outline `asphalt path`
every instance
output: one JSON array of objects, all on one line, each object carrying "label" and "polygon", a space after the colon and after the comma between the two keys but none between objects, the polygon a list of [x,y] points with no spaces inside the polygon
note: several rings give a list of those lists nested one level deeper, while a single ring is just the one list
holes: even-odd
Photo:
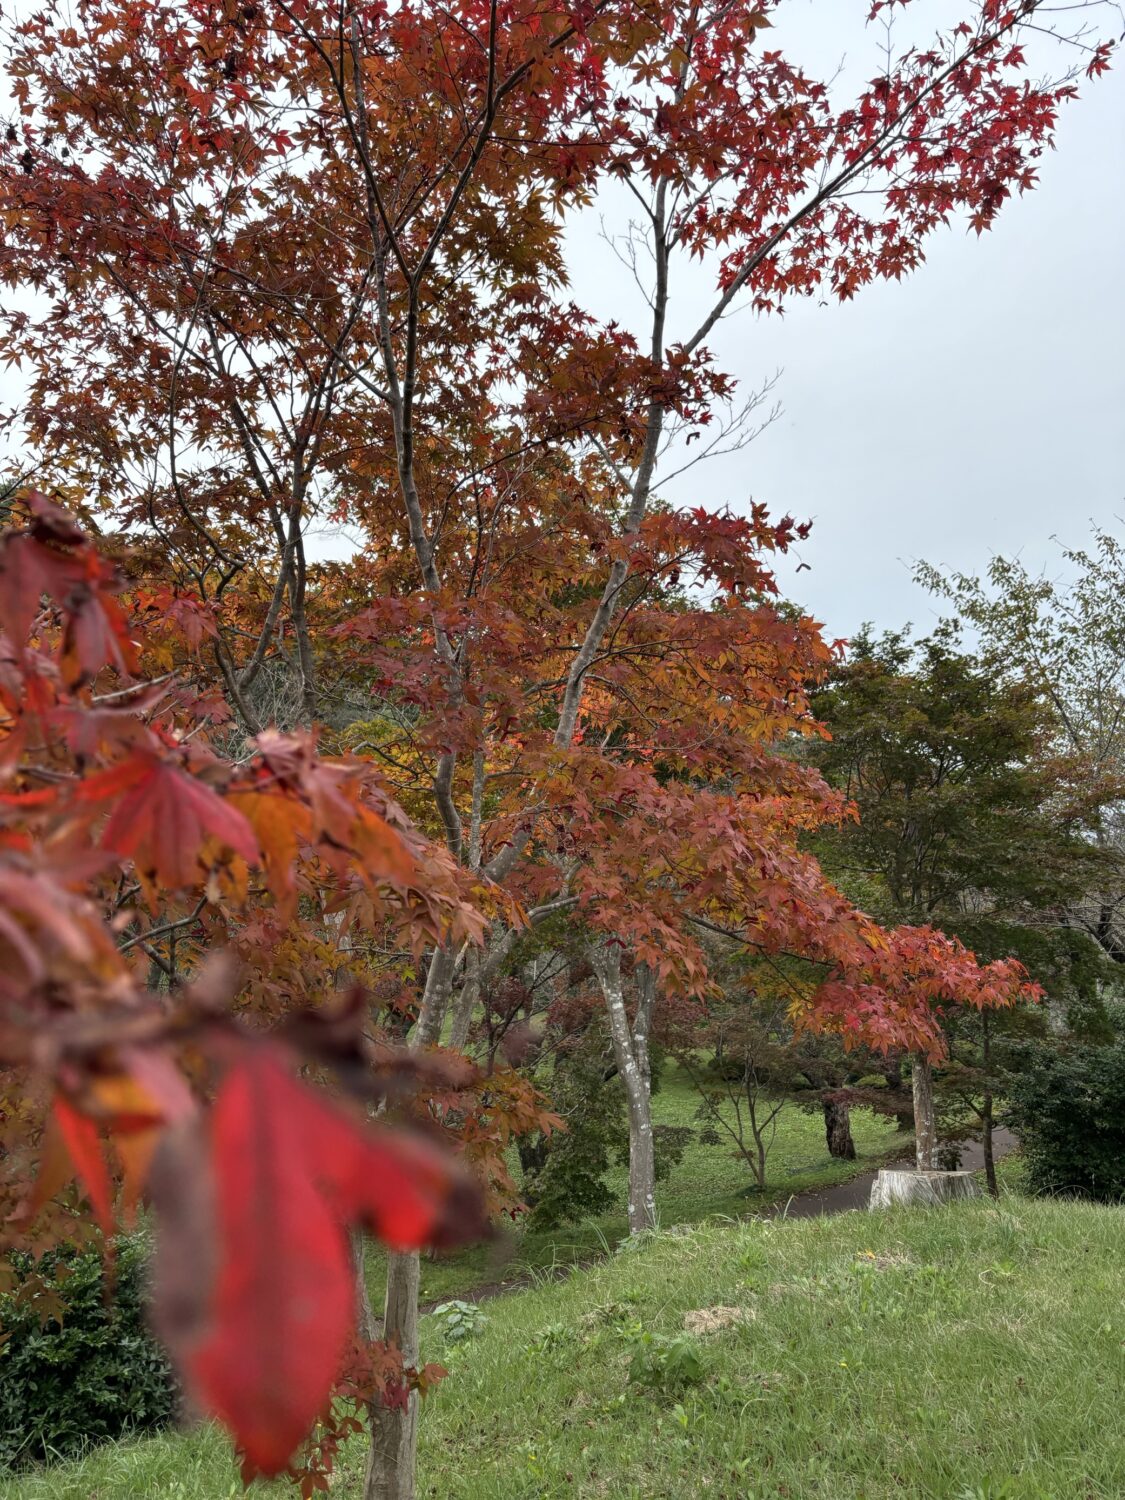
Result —
[{"label": "asphalt path", "polygon": [[[871,1188],[877,1175],[877,1169],[862,1173],[846,1182],[823,1190],[812,1190],[796,1193],[786,1202],[780,1202],[763,1211],[764,1215],[772,1217],[805,1218],[846,1212],[868,1208]],[[978,1142],[966,1142],[961,1150],[961,1169],[974,1171],[983,1169],[983,1149]],[[993,1140],[994,1158],[998,1161],[1018,1146],[1018,1141],[1010,1131],[1001,1128],[994,1131]],[[913,1156],[907,1156],[901,1159],[883,1164],[890,1169],[911,1169],[914,1165]]]}]

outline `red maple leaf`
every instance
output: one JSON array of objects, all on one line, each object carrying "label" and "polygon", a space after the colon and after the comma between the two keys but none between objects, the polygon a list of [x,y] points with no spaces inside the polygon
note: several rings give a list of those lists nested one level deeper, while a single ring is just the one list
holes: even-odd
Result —
[{"label": "red maple leaf", "polygon": [[345,1226],[363,1220],[390,1245],[403,1249],[474,1232],[480,1223],[477,1201],[448,1157],[394,1131],[368,1128],[290,1074],[284,1052],[273,1046],[260,1046],[231,1068],[221,1085],[211,1118],[211,1169],[216,1186],[219,1258],[207,1334],[187,1356],[187,1368],[203,1404],[228,1424],[255,1470],[278,1474],[322,1408],[344,1357],[354,1314],[354,1286]]},{"label": "red maple leaf", "polygon": [[102,847],[132,857],[142,875],[153,875],[166,888],[179,889],[196,883],[204,872],[199,855],[207,838],[213,838],[253,864],[259,857],[258,842],[246,817],[207,785],[166,761],[139,752],[128,761],[86,781],[83,787],[83,800],[97,800],[99,792],[131,783],[117,804],[102,834]]}]

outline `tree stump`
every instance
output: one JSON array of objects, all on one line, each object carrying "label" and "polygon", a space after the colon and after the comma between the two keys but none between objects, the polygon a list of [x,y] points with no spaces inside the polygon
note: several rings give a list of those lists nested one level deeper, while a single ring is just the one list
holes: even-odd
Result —
[{"label": "tree stump", "polygon": [[957,1199],[981,1196],[981,1190],[971,1171],[952,1171],[905,1169],[882,1169],[872,1186],[869,1208],[873,1210],[895,1206],[935,1205]]}]

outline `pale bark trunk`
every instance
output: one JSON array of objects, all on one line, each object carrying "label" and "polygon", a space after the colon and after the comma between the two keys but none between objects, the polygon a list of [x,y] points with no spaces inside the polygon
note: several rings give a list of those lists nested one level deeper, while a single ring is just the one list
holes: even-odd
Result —
[{"label": "pale bark trunk", "polygon": [[466,976],[454,1008],[449,1039],[450,1048],[460,1051],[465,1050],[474,1011],[480,995],[480,979],[481,967],[479,950],[473,948],[467,953],[465,968]]},{"label": "pale bark trunk", "polygon": [[[991,1089],[985,1090],[982,1106],[982,1138],[983,1160],[988,1192],[994,1198],[1000,1196],[995,1167],[993,1136],[994,1126],[994,1098]],[[982,1060],[986,1076],[991,1074],[991,1038],[988,1011],[982,1011]]]},{"label": "pale bark trunk", "polygon": [[652,1131],[650,1095],[645,1087],[636,1097],[629,1097],[629,1133],[630,1137],[628,1214],[630,1234],[634,1234],[656,1227],[654,1140]]},{"label": "pale bark trunk", "polygon": [[[476,947],[470,949],[466,957],[464,981],[453,1010],[449,1045],[460,1052],[465,1050],[474,1010],[481,991],[481,955]],[[473,755],[473,778],[468,856],[468,867],[475,872],[480,869],[482,850],[482,818],[485,777],[485,754],[479,748]]]},{"label": "pale bark trunk", "polygon": [[621,949],[615,944],[598,951],[594,957],[594,966],[599,978],[607,1008],[615,1059],[626,1093],[629,1139],[629,1169],[628,1220],[630,1233],[635,1234],[656,1227],[655,1158],[651,1111],[651,1082],[648,1043],[649,1028],[655,996],[655,977],[646,968],[639,971],[639,989],[634,1026],[630,1029],[621,974]]},{"label": "pale bark trunk", "polygon": [[921,1054],[916,1054],[913,1060],[912,1082],[915,1125],[916,1164],[919,1171],[931,1171],[935,1169],[937,1140],[936,1119],[933,1092],[933,1073],[931,1061]]}]

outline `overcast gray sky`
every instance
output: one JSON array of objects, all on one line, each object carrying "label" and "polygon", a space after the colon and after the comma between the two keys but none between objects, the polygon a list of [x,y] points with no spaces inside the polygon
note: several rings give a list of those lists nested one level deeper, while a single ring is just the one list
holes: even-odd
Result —
[{"label": "overcast gray sky", "polygon": [[[847,306],[795,300],[782,318],[741,314],[724,322],[710,339],[723,367],[754,386],[778,370],[783,416],[746,450],[693,470],[669,490],[678,500],[739,506],[751,497],[816,524],[799,554],[808,571],[784,563],[779,571],[785,590],[825,623],[830,635],[847,635],[864,620],[929,629],[938,616],[933,600],[910,579],[913,558],[981,572],[995,552],[1020,553],[1029,566],[1059,571],[1053,534],[1075,545],[1087,540],[1090,520],[1111,527],[1125,508],[1125,65],[1082,88],[1082,97],[1062,110],[1057,150],[1043,159],[1039,189],[1007,205],[995,230],[979,238],[958,226],[930,237],[926,265],[905,281],[866,287]],[[881,34],[863,29],[868,0],[791,0],[768,41],[787,46],[824,78],[847,53],[843,84],[875,73]],[[587,224],[575,239],[580,261],[576,290],[604,316],[622,316],[632,294],[629,279]],[[671,308],[672,342],[704,305],[704,283],[688,280]],[[926,0],[902,13],[917,29],[965,8],[944,0]],[[1053,45],[1041,65],[1058,69],[1061,60]]]}]

